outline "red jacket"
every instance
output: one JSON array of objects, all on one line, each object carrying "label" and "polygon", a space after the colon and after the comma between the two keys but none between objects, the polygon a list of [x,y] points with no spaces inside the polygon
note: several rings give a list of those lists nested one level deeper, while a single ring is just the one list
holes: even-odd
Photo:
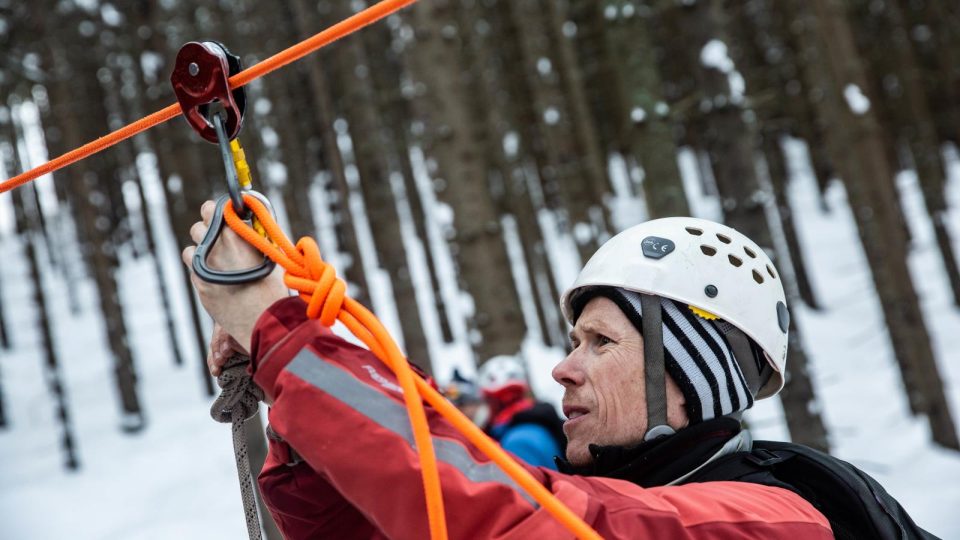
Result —
[{"label": "red jacket", "polygon": [[[258,321],[253,337],[254,379],[273,401],[269,416],[272,429],[287,442],[271,442],[270,453],[259,480],[265,501],[287,539],[340,538],[428,539],[429,534],[422,482],[410,425],[397,382],[391,371],[366,350],[349,344],[304,315],[305,304],[295,297],[275,303]],[[605,538],[647,538],[651,539],[718,538],[810,539],[833,538],[827,519],[793,492],[773,487],[738,482],[715,482],[645,489],[623,480],[568,475],[540,468],[528,467],[532,475]],[[427,415],[433,437],[442,484],[449,536],[453,539],[506,538],[570,539],[569,533],[429,406]],[[292,466],[287,443],[305,460]]]}]

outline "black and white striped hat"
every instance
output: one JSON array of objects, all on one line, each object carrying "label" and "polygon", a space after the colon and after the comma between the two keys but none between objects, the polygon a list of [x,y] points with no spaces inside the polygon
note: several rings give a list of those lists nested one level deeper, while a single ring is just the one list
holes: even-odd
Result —
[{"label": "black and white striped hat", "polygon": [[[691,424],[744,411],[753,405],[754,398],[726,335],[737,330],[721,319],[709,320],[696,314],[685,304],[660,297],[665,368],[685,396],[686,408]],[[642,335],[642,320],[641,297],[639,293],[621,288],[607,287],[594,287],[579,295],[572,305],[575,322],[588,302],[599,295],[614,301]],[[757,345],[751,341],[749,351],[743,353],[754,357],[746,360],[754,363],[760,371],[766,363]]]}]

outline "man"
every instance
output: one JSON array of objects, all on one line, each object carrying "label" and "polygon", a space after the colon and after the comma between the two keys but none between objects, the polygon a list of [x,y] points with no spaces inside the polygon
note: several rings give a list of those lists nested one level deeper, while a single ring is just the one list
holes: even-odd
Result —
[{"label": "man", "polygon": [[563,454],[566,441],[563,432],[563,423],[552,404],[537,401],[532,397],[524,366],[513,356],[498,356],[490,359],[481,366],[478,375],[479,384],[492,416],[485,429],[489,435],[500,443],[502,447],[530,465],[556,469],[555,458]]},{"label": "man", "polygon": [[[702,220],[672,218],[649,222],[619,234],[598,251],[563,298],[563,311],[573,325],[573,352],[554,369],[554,378],[565,387],[566,473],[525,466],[536,479],[605,538],[833,538],[827,518],[787,485],[717,481],[683,484],[685,477],[750,445],[735,416],[757,399],[775,394],[782,387],[787,327],[783,291],[770,261],[756,245],[732,229]],[[287,538],[424,538],[428,536],[420,470],[402,400],[394,376],[366,350],[348,344],[305,315],[303,301],[287,297],[275,274],[261,282],[241,287],[219,287],[194,280],[204,306],[223,328],[218,341],[231,334],[252,353],[254,379],[271,402],[270,425],[283,441],[274,441],[259,481],[266,501]],[[439,415],[427,410],[435,443],[450,538],[560,538],[569,534]],[[209,262],[219,268],[238,268],[256,263],[259,257],[227,234]],[[190,233],[199,241],[206,226],[199,222]],[[207,203],[201,212],[208,223],[213,208]],[[182,255],[188,264],[194,249],[187,247]],[[211,357],[212,371],[223,364]]]}]

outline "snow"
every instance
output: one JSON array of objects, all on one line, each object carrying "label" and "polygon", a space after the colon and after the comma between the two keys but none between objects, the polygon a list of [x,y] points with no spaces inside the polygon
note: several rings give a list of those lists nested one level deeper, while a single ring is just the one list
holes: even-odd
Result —
[{"label": "snow", "polygon": [[542,76],[546,76],[550,74],[553,70],[552,65],[550,59],[545,57],[540,57],[537,61],[536,65],[538,73]]},{"label": "snow", "polygon": [[734,62],[729,58],[727,45],[718,39],[713,39],[705,44],[701,51],[700,59],[702,64],[706,67],[712,67],[722,72],[726,73],[734,69]]},{"label": "snow", "polygon": [[513,158],[518,154],[520,140],[517,133],[513,131],[509,131],[504,136],[502,146],[503,144],[504,153],[507,158]]},{"label": "snow", "polygon": [[543,114],[543,118],[547,125],[554,125],[558,123],[560,119],[560,113],[558,109],[551,106],[546,109]]},{"label": "snow", "polygon": [[[608,160],[608,173],[613,193],[608,196],[606,204],[609,209],[612,225],[619,231],[630,227],[648,219],[648,213],[642,192],[635,194],[629,166],[621,154],[611,154]],[[643,169],[639,167],[637,173],[641,178],[645,175]]]},{"label": "snow", "polygon": [[[729,54],[727,45],[723,41],[716,39],[712,39],[704,45],[701,50],[700,59],[702,65],[706,67],[715,69],[727,75],[730,88],[731,100],[735,103],[740,103],[743,98],[745,90],[745,82],[741,74],[736,70],[735,65]],[[715,100],[722,101],[723,96],[716,96]],[[716,105],[723,105],[719,101]]]},{"label": "snow", "polygon": [[844,96],[851,111],[858,115],[862,115],[869,111],[871,103],[868,97],[864,95],[860,87],[855,84],[848,84],[844,89]]},{"label": "snow", "polygon": [[705,184],[700,177],[698,161],[700,158],[695,151],[688,147],[678,148],[677,161],[682,183],[690,205],[691,215],[706,219],[721,220],[722,212],[719,199],[711,196],[706,192]]},{"label": "snow", "polygon": [[[516,220],[513,216],[505,215],[500,220],[503,231],[507,254],[509,259],[512,272],[512,278],[519,294],[523,298],[534,298],[535,294],[530,285],[529,269],[523,258],[524,251],[518,230]],[[528,331],[530,339],[539,340],[543,338],[536,312],[535,305],[530,302],[524,302],[521,307],[524,323]]]},{"label": "snow", "polygon": [[[160,179],[151,173],[152,155],[137,160],[157,225],[159,247],[177,320],[176,331],[187,365],[174,367],[150,260],[125,257],[118,278],[137,366],[140,396],[147,415],[147,428],[136,436],[122,433],[109,356],[90,281],[82,281],[76,291],[83,310],[71,315],[63,277],[45,267],[45,286],[82,468],[74,473],[63,471],[58,426],[46,387],[27,265],[9,225],[0,236],[0,290],[14,348],[0,352],[0,387],[10,426],[0,431],[0,506],[4,538],[137,539],[238,539],[246,536],[228,426],[212,422],[207,412],[212,399],[204,395],[198,358],[187,313],[187,297],[180,284],[178,250],[157,200]],[[789,190],[813,283],[825,309],[815,312],[798,305],[792,309],[804,334],[813,379],[836,454],[874,475],[923,527],[944,538],[960,538],[960,483],[960,454],[932,446],[925,420],[910,416],[844,190],[836,183],[825,194],[831,213],[820,213],[817,193],[799,142],[788,143],[795,180]],[[946,280],[914,175],[904,173],[897,179],[914,240],[908,259],[955,416],[960,413],[960,314],[951,304]],[[454,268],[441,231],[450,222],[428,213],[428,240],[439,255],[441,290],[449,311],[455,342],[445,343],[438,337],[436,315],[423,317],[442,383],[456,365],[471,375],[474,371],[464,319],[471,300],[458,287]],[[556,215],[544,209],[537,214],[560,286],[572,283],[580,263],[574,240],[559,227]],[[522,343],[522,355],[531,371],[533,389],[544,399],[558,403],[562,392],[549,373],[562,356],[562,350],[545,347],[533,330]],[[683,148],[677,157],[695,215],[714,217],[719,208],[714,196],[703,192],[695,153]],[[747,416],[757,438],[787,438],[778,400],[761,401]],[[951,159],[947,221],[955,240],[960,236],[960,162],[953,148],[944,153]],[[321,244],[336,265],[349,262],[338,252],[323,210],[328,195],[317,187],[309,194],[322,219],[318,219]],[[427,289],[422,244],[409,239],[413,226],[406,222],[403,230],[416,284]],[[419,194],[429,209],[436,204],[421,152],[413,148]],[[503,222],[516,277],[524,272],[513,222]],[[371,296],[379,309],[395,312],[381,281],[371,281]],[[625,205],[630,187],[622,177],[626,163],[610,164],[619,174],[617,198]],[[0,197],[0,215],[10,215],[10,196]],[[401,218],[409,221],[409,207],[398,202]],[[362,207],[351,201],[355,219],[364,217]],[[432,290],[417,301],[430,307]]]}]

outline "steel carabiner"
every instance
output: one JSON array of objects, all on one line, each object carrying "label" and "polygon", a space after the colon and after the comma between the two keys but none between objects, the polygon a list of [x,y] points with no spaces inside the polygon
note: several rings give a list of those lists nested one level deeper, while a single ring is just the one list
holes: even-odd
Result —
[{"label": "steel carabiner", "polygon": [[215,112],[213,119],[219,146],[224,162],[229,193],[221,196],[217,201],[215,211],[206,234],[196,249],[193,260],[193,269],[202,280],[218,284],[240,284],[255,281],[266,277],[275,267],[275,262],[266,257],[260,265],[245,270],[218,270],[209,267],[206,260],[211,249],[218,239],[226,223],[224,216],[224,207],[229,200],[239,216],[250,224],[252,213],[243,203],[242,194],[248,194],[258,198],[273,214],[273,210],[267,198],[260,193],[249,189],[245,190],[240,187],[229,147],[229,140],[226,134],[221,116]]}]

